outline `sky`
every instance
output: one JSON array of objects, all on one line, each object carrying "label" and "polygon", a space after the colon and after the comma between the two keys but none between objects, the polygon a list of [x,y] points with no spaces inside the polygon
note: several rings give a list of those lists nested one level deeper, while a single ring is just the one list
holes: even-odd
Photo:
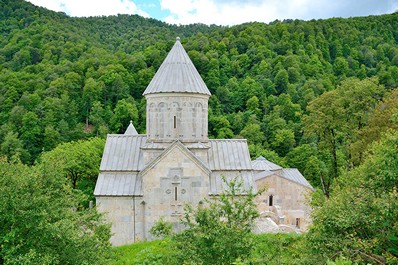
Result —
[{"label": "sky", "polygon": [[63,12],[73,17],[104,16],[123,14],[137,14],[147,18],[151,17],[165,22],[171,24],[183,25],[197,23],[223,25],[230,26],[255,21],[268,23],[276,20],[293,19],[311,20],[312,19],[323,19],[335,17],[351,17],[386,14],[392,13],[398,11],[398,0],[27,0],[35,5],[44,7],[51,10]]}]

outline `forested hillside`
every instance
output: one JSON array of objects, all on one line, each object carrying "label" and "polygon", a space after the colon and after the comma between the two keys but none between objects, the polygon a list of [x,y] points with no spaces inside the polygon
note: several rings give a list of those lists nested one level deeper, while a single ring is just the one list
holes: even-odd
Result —
[{"label": "forested hillside", "polygon": [[[327,204],[322,198],[312,203],[321,210],[314,216],[317,225],[310,235],[316,237],[315,233],[328,235],[332,230],[339,236],[355,218],[350,219],[337,230],[324,226],[324,217],[335,210],[343,195],[355,196],[371,178],[355,180],[359,190],[348,192],[344,180],[355,179],[359,176],[373,176],[370,169],[379,167],[390,175],[388,185],[383,182],[371,183],[375,189],[386,186],[386,198],[372,198],[383,201],[376,206],[365,206],[377,211],[369,222],[373,222],[382,215],[388,219],[388,228],[393,230],[384,235],[377,230],[371,232],[381,237],[374,239],[368,230],[369,238],[357,240],[360,248],[369,239],[368,254],[382,256],[378,251],[386,251],[381,243],[376,250],[372,249],[376,241],[385,243],[396,258],[398,248],[387,244],[397,241],[396,211],[391,210],[389,200],[397,199],[396,184],[397,169],[392,158],[397,151],[388,147],[388,143],[396,143],[396,131],[398,126],[398,14],[342,19],[338,18],[306,21],[296,20],[275,21],[271,23],[248,23],[232,27],[210,26],[199,24],[184,26],[171,25],[152,19],[126,15],[103,17],[75,18],[34,6],[22,0],[0,0],[0,157],[5,156],[10,161],[20,160],[27,165],[38,163],[43,152],[42,161],[55,163],[60,156],[71,158],[72,163],[57,167],[70,177],[72,188],[84,188],[87,194],[92,194],[103,142],[96,140],[84,142],[80,141],[96,136],[103,138],[109,133],[122,133],[132,119],[139,133],[145,133],[145,103],[142,93],[178,37],[212,93],[209,104],[209,136],[213,138],[247,138],[252,157],[262,156],[285,167],[297,167],[311,183],[331,199]],[[74,165],[86,155],[91,156],[90,165]],[[323,242],[318,237],[313,243],[314,254]],[[391,167],[384,168],[380,158],[390,162]],[[354,237],[361,231],[355,230],[348,237]],[[83,183],[79,178],[86,178],[91,184]],[[28,170],[19,164],[20,172]],[[382,143],[368,149],[381,139]],[[391,155],[383,159],[383,152]],[[364,210],[361,217],[370,214]]]},{"label": "forested hillside", "polygon": [[[58,143],[114,132],[123,132],[131,118],[140,133],[144,133],[145,114],[142,93],[174,42],[176,36],[180,36],[184,46],[211,91],[209,126],[211,137],[220,138],[244,137],[248,139],[253,156],[263,155],[287,166],[298,167],[307,175],[318,174],[302,165],[300,156],[309,157],[329,174],[336,170],[317,144],[323,139],[302,135],[306,129],[303,118],[312,111],[308,104],[322,95],[339,87],[348,94],[343,96],[340,92],[335,96],[354,101],[354,94],[346,90],[362,82],[372,83],[379,88],[367,95],[372,102],[363,109],[357,109],[365,115],[356,129],[366,128],[368,115],[385,92],[398,86],[398,14],[359,18],[304,21],[276,21],[270,24],[250,23],[232,27],[207,26],[203,25],[173,26],[152,19],[123,15],[108,17],[74,18],[33,6],[21,0],[15,1],[2,0],[1,4],[0,83],[0,123],[1,154],[11,156],[18,152],[23,162],[32,163],[42,151],[52,150]],[[353,156],[347,147],[358,137],[357,130],[349,130],[334,147],[342,160],[337,166]]]}]

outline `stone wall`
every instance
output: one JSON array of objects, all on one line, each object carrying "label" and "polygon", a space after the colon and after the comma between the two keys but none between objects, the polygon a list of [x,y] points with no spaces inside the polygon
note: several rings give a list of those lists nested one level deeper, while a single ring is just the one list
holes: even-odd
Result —
[{"label": "stone wall", "polygon": [[279,224],[283,224],[295,226],[297,225],[301,230],[306,230],[309,223],[309,218],[310,208],[307,204],[307,197],[311,190],[309,188],[276,175],[272,175],[256,181],[256,185],[258,189],[266,187],[266,190],[261,195],[256,198],[256,202],[260,213],[264,213],[271,212],[282,217]]},{"label": "stone wall", "polygon": [[169,142],[177,139],[183,142],[206,142],[208,139],[208,95],[187,93],[161,93],[159,94],[152,94],[146,95],[147,104],[146,117],[148,142]]},{"label": "stone wall", "polygon": [[183,212],[184,205],[188,203],[195,205],[209,194],[209,174],[204,167],[199,164],[180,147],[176,146],[170,150],[167,154],[160,158],[148,170],[144,170],[143,175],[143,185],[142,189],[146,208],[145,211],[145,221],[147,231],[157,221],[164,215],[165,220],[175,223],[177,230],[180,218]]}]

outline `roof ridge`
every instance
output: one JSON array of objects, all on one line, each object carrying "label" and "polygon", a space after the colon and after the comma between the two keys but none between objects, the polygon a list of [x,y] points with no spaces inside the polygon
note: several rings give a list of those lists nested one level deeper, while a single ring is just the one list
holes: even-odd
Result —
[{"label": "roof ridge", "polygon": [[107,137],[147,137],[147,135],[145,134],[135,134],[137,135],[129,134],[107,134]]},{"label": "roof ridge", "polygon": [[209,141],[242,141],[247,142],[247,139],[240,139],[234,138],[236,139],[209,139]]}]

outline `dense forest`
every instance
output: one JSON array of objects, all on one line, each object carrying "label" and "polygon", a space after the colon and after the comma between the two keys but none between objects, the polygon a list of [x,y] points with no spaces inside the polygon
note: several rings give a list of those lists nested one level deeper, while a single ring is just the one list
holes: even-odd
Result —
[{"label": "dense forest", "polygon": [[[337,234],[347,231],[354,220],[364,222],[368,219],[356,217],[342,224],[338,233],[324,223],[326,217],[344,203],[337,198],[354,196],[358,191],[369,192],[363,186],[366,181],[357,176],[378,176],[390,170],[388,180],[378,181],[372,177],[364,178],[372,181],[372,191],[381,190],[366,199],[379,200],[380,204],[363,206],[360,217],[368,216],[369,222],[384,222],[382,235],[375,227],[372,231],[353,230],[346,238],[356,238],[361,231],[367,235],[355,241],[356,247],[363,250],[349,256],[372,261],[397,262],[398,227],[397,222],[397,183],[398,167],[391,157],[397,157],[397,148],[387,149],[397,145],[398,110],[398,13],[376,16],[305,21],[299,20],[274,21],[268,24],[252,22],[230,27],[198,24],[177,26],[134,15],[123,15],[104,17],[75,18],[35,6],[22,0],[0,0],[0,155],[4,171],[9,167],[7,163],[18,163],[21,172],[40,170],[49,161],[55,163],[62,157],[70,159],[57,168],[67,176],[72,189],[81,189],[86,195],[92,193],[106,133],[123,133],[132,119],[139,133],[145,133],[145,102],[143,92],[178,36],[212,94],[209,104],[209,137],[214,138],[247,138],[252,158],[261,155],[282,166],[298,168],[318,191],[319,196],[313,200],[315,228],[309,233],[314,251],[329,247],[323,254],[329,258],[339,252],[338,246],[351,246],[352,241],[338,241]],[[322,248],[326,235],[336,233],[332,247],[327,244]],[[377,174],[369,171],[383,165],[384,161],[390,161],[389,166]],[[6,256],[0,247],[0,265]],[[365,208],[378,217],[373,220]],[[346,184],[353,179],[357,186]],[[81,201],[88,205],[89,196]],[[359,188],[350,194],[347,189]],[[380,160],[387,153],[390,157]]]}]

